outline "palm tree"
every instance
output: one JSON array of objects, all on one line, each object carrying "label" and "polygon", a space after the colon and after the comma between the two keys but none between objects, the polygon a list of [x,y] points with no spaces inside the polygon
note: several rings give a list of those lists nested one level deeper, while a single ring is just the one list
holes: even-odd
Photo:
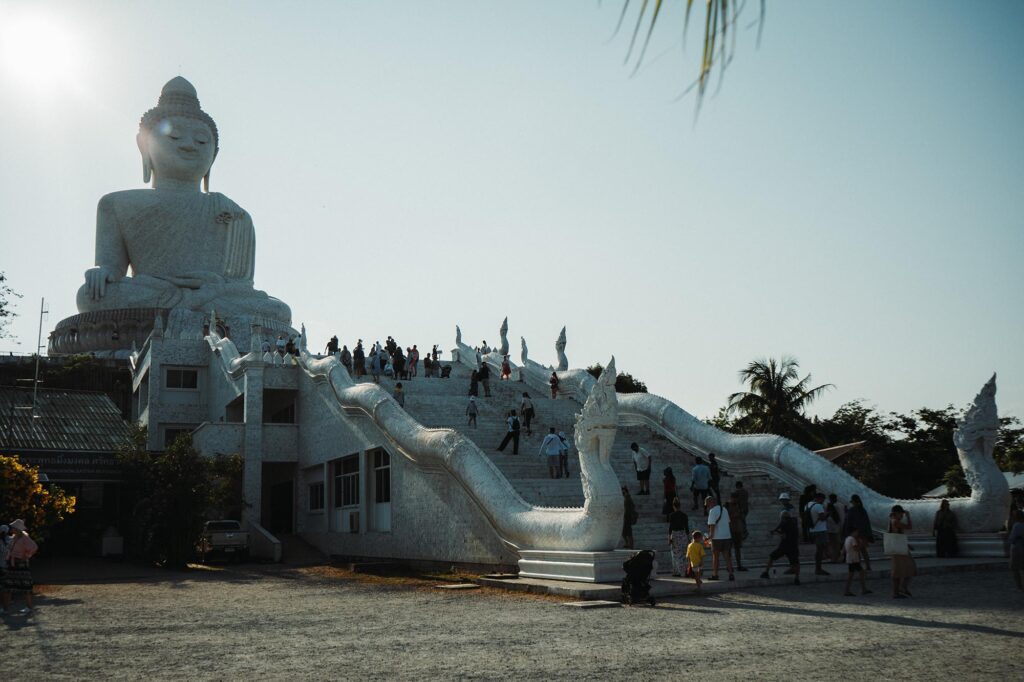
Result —
[{"label": "palm tree", "polygon": [[770,433],[779,435],[807,444],[818,444],[822,440],[816,433],[813,425],[804,414],[806,408],[826,390],[834,387],[831,383],[809,388],[812,379],[810,373],[801,380],[798,373],[799,364],[795,358],[784,356],[778,360],[773,358],[755,360],[739,372],[741,382],[750,386],[749,391],[735,393],[729,396],[728,412],[740,415],[734,425],[743,433]]}]

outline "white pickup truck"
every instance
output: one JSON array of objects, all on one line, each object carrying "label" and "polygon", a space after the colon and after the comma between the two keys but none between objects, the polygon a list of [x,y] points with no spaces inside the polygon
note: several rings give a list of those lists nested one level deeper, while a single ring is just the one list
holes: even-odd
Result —
[{"label": "white pickup truck", "polygon": [[198,549],[203,561],[212,556],[221,556],[230,560],[246,560],[249,556],[249,537],[247,532],[242,531],[240,522],[232,520],[217,520],[205,522],[201,541]]}]

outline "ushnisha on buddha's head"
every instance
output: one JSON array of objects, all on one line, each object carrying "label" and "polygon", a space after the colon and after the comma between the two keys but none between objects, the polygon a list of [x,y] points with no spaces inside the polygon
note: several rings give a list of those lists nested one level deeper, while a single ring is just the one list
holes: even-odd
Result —
[{"label": "ushnisha on buddha's head", "polygon": [[144,182],[149,183],[152,176],[154,189],[197,189],[201,178],[205,189],[208,193],[210,169],[219,150],[219,140],[217,126],[211,117],[201,109],[195,88],[185,79],[179,76],[168,82],[162,89],[157,106],[146,112],[141,119],[137,142],[142,157]]}]

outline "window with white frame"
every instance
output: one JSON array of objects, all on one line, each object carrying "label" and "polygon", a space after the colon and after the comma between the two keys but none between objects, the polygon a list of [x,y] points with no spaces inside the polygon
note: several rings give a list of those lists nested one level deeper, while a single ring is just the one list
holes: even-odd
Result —
[{"label": "window with white frame", "polygon": [[308,510],[312,512],[319,511],[323,511],[325,505],[324,500],[325,487],[323,481],[319,481],[309,485],[308,490]]},{"label": "window with white frame", "polygon": [[335,463],[334,492],[334,507],[347,507],[358,506],[360,498],[359,491],[359,455],[352,455],[343,458]]},{"label": "window with white frame", "polygon": [[390,457],[389,453],[383,450],[379,450],[373,453],[374,489],[374,502],[378,504],[390,502],[391,487]]}]

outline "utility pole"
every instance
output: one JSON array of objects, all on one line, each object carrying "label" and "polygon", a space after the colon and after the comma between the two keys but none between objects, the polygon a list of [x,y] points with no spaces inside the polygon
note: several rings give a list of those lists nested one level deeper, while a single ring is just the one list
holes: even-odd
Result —
[{"label": "utility pole", "polygon": [[32,403],[33,413],[37,403],[37,399],[39,380],[39,375],[41,350],[43,346],[41,342],[41,335],[44,316],[49,312],[45,308],[45,298],[41,298],[41,302],[39,324],[39,328],[37,338],[35,373],[33,383],[33,398]]}]

